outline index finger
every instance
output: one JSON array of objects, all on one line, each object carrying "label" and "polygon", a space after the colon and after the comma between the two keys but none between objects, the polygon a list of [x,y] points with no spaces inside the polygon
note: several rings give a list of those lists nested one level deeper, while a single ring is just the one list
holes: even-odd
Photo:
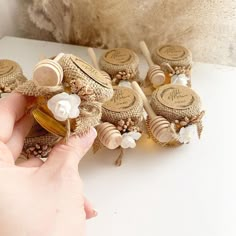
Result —
[{"label": "index finger", "polygon": [[25,113],[27,105],[27,101],[26,97],[21,94],[17,93],[13,93],[8,96],[2,99],[0,99],[0,141],[4,142],[5,143],[10,139],[14,128],[15,122],[17,122]]}]

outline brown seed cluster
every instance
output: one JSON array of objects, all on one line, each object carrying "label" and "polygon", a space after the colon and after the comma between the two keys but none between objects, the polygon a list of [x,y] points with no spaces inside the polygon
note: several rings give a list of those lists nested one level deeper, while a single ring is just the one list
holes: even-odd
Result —
[{"label": "brown seed cluster", "polygon": [[37,143],[33,146],[29,147],[26,149],[26,153],[28,158],[34,157],[39,158],[46,158],[50,152],[51,151],[51,147],[47,145],[41,145]]},{"label": "brown seed cluster", "polygon": [[176,75],[185,74],[187,76],[191,75],[190,74],[191,67],[190,66],[186,67],[184,66],[182,67],[181,66],[173,68],[173,71],[170,73],[169,74],[170,77],[174,76],[172,75]]},{"label": "brown seed cluster", "polygon": [[198,124],[201,120],[205,113],[205,111],[202,111],[198,116],[194,116],[191,118],[186,117],[182,120],[176,120],[174,121],[177,132],[178,131],[183,127],[185,127],[189,125],[196,124]]},{"label": "brown seed cluster", "polygon": [[129,70],[124,70],[126,71],[122,71],[118,72],[113,78],[112,81],[113,84],[117,84],[120,82],[118,81],[124,80],[128,80],[128,81],[133,79],[135,75],[133,71]]},{"label": "brown seed cluster", "polygon": [[130,118],[126,119],[128,120],[122,120],[118,121],[117,126],[117,128],[122,134],[126,132],[132,132],[130,131],[140,132],[140,128],[136,125],[135,126],[135,122]]},{"label": "brown seed cluster", "polygon": [[94,101],[96,99],[93,89],[92,89],[87,86],[83,86],[85,85],[80,84],[79,80],[72,79],[74,80],[71,80],[69,85],[66,86],[69,87],[70,87],[71,91],[73,94],[77,94],[80,98],[86,101]]},{"label": "brown seed cluster", "polygon": [[13,85],[9,85],[11,86],[7,85],[3,86],[4,85],[0,85],[0,93],[9,93],[13,91],[15,87],[14,83]]}]

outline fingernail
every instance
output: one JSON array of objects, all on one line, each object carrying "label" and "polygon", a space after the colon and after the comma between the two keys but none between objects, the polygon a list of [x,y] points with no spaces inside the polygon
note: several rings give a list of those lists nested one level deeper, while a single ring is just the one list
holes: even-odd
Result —
[{"label": "fingernail", "polygon": [[89,132],[92,137],[96,138],[97,134],[97,132],[95,128],[93,127],[91,127],[90,132]]},{"label": "fingernail", "polygon": [[98,213],[96,209],[93,209],[93,217],[95,217],[99,214]]}]

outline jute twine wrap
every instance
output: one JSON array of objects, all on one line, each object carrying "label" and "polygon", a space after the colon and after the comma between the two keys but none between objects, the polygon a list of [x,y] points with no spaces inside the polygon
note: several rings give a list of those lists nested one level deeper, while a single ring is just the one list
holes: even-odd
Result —
[{"label": "jute twine wrap", "polygon": [[130,118],[135,121],[136,124],[142,121],[143,105],[143,103],[141,97],[133,90],[129,88],[123,87],[114,87],[114,94],[111,100],[103,104],[102,109],[102,121],[107,122],[109,122],[115,125],[117,125],[118,121],[123,120]]},{"label": "jute twine wrap", "polygon": [[22,149],[26,150],[25,149],[34,145],[37,143],[41,145],[48,144],[46,145],[52,146],[57,142],[58,138],[58,137],[49,133],[47,133],[47,134],[39,136],[32,137],[28,137],[26,138],[24,144],[24,148]]},{"label": "jute twine wrap", "polygon": [[192,54],[190,50],[182,46],[178,45],[164,45],[160,47],[155,49],[152,54],[152,58],[154,63],[160,66],[164,72],[170,72],[167,66],[162,65],[166,63],[169,64],[172,68],[179,67],[191,67],[192,65]]},{"label": "jute twine wrap", "polygon": [[15,62],[10,60],[6,60],[4,59],[5,60],[0,60],[0,93],[3,92],[9,92],[13,91],[16,87],[26,81],[26,79],[23,74],[21,67]]},{"label": "jute twine wrap", "polygon": [[151,102],[151,106],[156,114],[165,117],[168,121],[173,122],[176,120],[181,120],[187,117],[191,118],[200,114],[201,110],[201,104],[200,97],[191,89],[187,87],[179,85],[165,85],[154,91],[152,95]]},{"label": "jute twine wrap", "polygon": [[23,84],[17,87],[16,90],[18,92],[24,94],[22,95],[38,97],[41,96],[47,96],[52,97],[52,96],[61,92],[63,92],[63,88],[62,86],[54,87],[49,87],[37,86],[33,80],[28,80]]},{"label": "jute twine wrap", "polygon": [[115,48],[107,51],[100,57],[99,63],[100,69],[105,71],[113,78],[120,72],[124,72],[128,71],[132,72],[135,76],[130,80],[139,79],[139,73],[138,68],[139,62],[139,58],[136,53],[131,50],[124,48]]},{"label": "jute twine wrap", "polygon": [[72,80],[79,80],[81,87],[85,86],[89,89],[93,89],[95,96],[95,100],[99,102],[103,102],[108,100],[112,97],[113,93],[111,82],[105,78],[104,77],[99,71],[79,58],[74,56],[75,55],[65,55],[61,58],[60,63],[63,69],[64,77],[64,81],[69,84]]}]

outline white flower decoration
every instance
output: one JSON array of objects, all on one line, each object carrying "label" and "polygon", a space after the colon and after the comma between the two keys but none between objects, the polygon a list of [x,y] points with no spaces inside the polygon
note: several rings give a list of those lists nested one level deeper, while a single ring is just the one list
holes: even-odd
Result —
[{"label": "white flower decoration", "polygon": [[181,74],[177,75],[173,75],[171,78],[171,84],[173,84],[187,86],[189,78],[184,74]]},{"label": "white flower decoration", "polygon": [[123,87],[132,88],[131,83],[130,82],[125,80],[121,80],[118,85],[118,86]]},{"label": "white flower decoration", "polygon": [[196,136],[197,132],[197,126],[195,125],[190,125],[186,127],[182,127],[179,132],[178,137],[178,141],[181,143],[188,144],[193,137]]},{"label": "white flower decoration", "polygon": [[56,120],[57,119],[59,121],[64,121],[68,119],[69,118],[74,118],[78,117],[80,113],[79,106],[81,102],[81,100],[79,96],[75,94],[68,95],[70,94],[64,92],[54,96],[50,99],[48,100],[47,105],[50,110],[53,114]]},{"label": "white flower decoration", "polygon": [[134,148],[136,147],[136,143],[135,141],[139,139],[141,136],[142,135],[138,132],[133,131],[126,133],[125,132],[122,136],[121,147],[125,149],[128,148]]}]

